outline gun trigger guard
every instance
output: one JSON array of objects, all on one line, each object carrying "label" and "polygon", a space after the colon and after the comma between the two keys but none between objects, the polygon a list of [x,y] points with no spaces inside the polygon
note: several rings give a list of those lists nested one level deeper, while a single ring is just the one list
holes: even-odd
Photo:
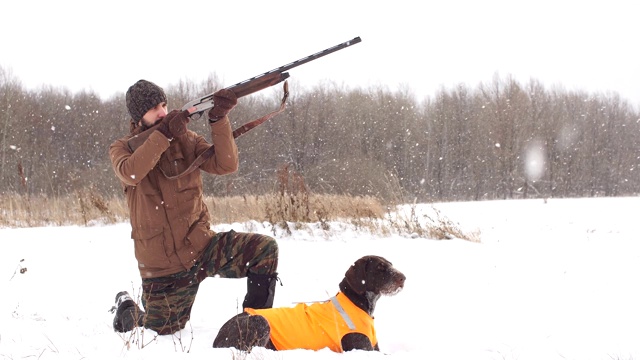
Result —
[{"label": "gun trigger guard", "polygon": [[204,111],[198,111],[189,115],[188,117],[195,121],[195,120],[199,120],[201,118]]}]

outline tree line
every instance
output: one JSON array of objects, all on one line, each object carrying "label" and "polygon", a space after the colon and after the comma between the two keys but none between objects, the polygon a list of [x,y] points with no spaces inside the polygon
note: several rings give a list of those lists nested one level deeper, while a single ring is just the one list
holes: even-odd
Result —
[{"label": "tree line", "polygon": [[[325,81],[310,88],[301,88],[290,82],[291,93],[284,113],[237,139],[241,164],[238,173],[225,176],[204,176],[205,192],[216,196],[262,194],[274,190],[277,173],[285,169],[302,180],[308,190],[316,193],[362,195],[406,201],[450,201],[527,198],[616,196],[636,195],[639,189],[640,114],[617,94],[597,94],[566,90],[559,85],[549,89],[535,79],[523,84],[510,77],[496,78],[473,87],[462,84],[453,88],[441,88],[433,96],[417,101],[410,89],[390,90],[384,87],[353,88]],[[104,100],[91,90],[72,93],[68,89],[43,86],[36,90],[27,90],[9,70],[0,68],[0,194],[43,194],[47,196],[63,196],[76,191],[88,189],[109,196],[121,196],[121,187],[113,172],[108,156],[109,144],[129,132],[129,120],[123,92]],[[242,99],[230,115],[234,129],[251,120],[276,109],[282,95],[279,85]],[[210,93],[224,85],[213,75],[199,83],[181,81],[166,88],[170,108],[176,108],[198,96]],[[209,138],[205,119],[190,122],[189,128]]]}]

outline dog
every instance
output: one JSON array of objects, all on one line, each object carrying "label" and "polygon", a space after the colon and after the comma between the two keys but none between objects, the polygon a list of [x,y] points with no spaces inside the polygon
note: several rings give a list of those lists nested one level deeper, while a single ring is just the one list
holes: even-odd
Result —
[{"label": "dog", "polygon": [[382,296],[393,296],[403,289],[406,278],[404,274],[393,267],[392,263],[381,256],[363,256],[350,266],[339,285],[340,292],[329,300],[311,304],[301,303],[293,307],[284,307],[268,309],[247,309],[227,321],[220,329],[213,343],[214,348],[234,348],[248,352],[254,347],[262,347],[273,350],[307,349],[314,350],[328,348],[335,352],[358,350],[379,351],[373,321],[373,315],[377,301]]}]

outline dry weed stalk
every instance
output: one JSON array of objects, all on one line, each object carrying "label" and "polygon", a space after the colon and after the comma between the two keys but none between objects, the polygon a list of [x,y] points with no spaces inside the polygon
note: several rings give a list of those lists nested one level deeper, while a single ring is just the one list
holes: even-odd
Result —
[{"label": "dry weed stalk", "polygon": [[309,198],[309,191],[302,176],[294,170],[290,170],[288,164],[279,168],[277,172],[277,192],[273,202],[267,203],[265,209],[267,217],[267,221],[274,227],[274,231],[277,226],[282,227],[287,233],[292,234],[288,222],[311,222],[312,220],[310,216],[311,210]]},{"label": "dry weed stalk", "polygon": [[[115,223],[118,219],[109,208],[108,203],[92,186],[89,186],[76,192],[80,209],[80,213],[84,224],[86,227],[90,221],[100,219],[108,223]],[[96,209],[98,213],[95,213]]]}]

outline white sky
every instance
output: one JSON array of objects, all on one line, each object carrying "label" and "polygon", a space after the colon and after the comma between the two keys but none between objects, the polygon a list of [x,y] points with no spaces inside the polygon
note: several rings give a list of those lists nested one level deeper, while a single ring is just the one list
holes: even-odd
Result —
[{"label": "white sky", "polygon": [[417,1],[413,0],[377,1],[349,1],[327,0],[313,2],[288,0],[254,1],[215,1],[211,0],[151,1],[116,0],[107,2],[26,0],[5,2],[2,8],[0,65],[9,70],[29,89],[45,85],[65,87],[74,92],[84,89],[97,91],[104,99],[125,89],[142,77],[164,86],[183,80],[198,81],[215,72],[227,86],[358,36],[363,39],[361,43],[290,71],[292,84],[311,85],[327,80],[350,86],[384,86],[393,89],[405,85],[420,97],[433,95],[435,91],[462,83],[475,87],[480,82],[490,82],[496,74],[503,78],[510,74],[522,84],[536,78],[547,86],[562,85],[567,89],[601,93],[616,92],[633,104],[640,104],[640,54],[637,43],[640,26],[632,1],[614,0],[543,0],[531,1],[487,0]]}]

